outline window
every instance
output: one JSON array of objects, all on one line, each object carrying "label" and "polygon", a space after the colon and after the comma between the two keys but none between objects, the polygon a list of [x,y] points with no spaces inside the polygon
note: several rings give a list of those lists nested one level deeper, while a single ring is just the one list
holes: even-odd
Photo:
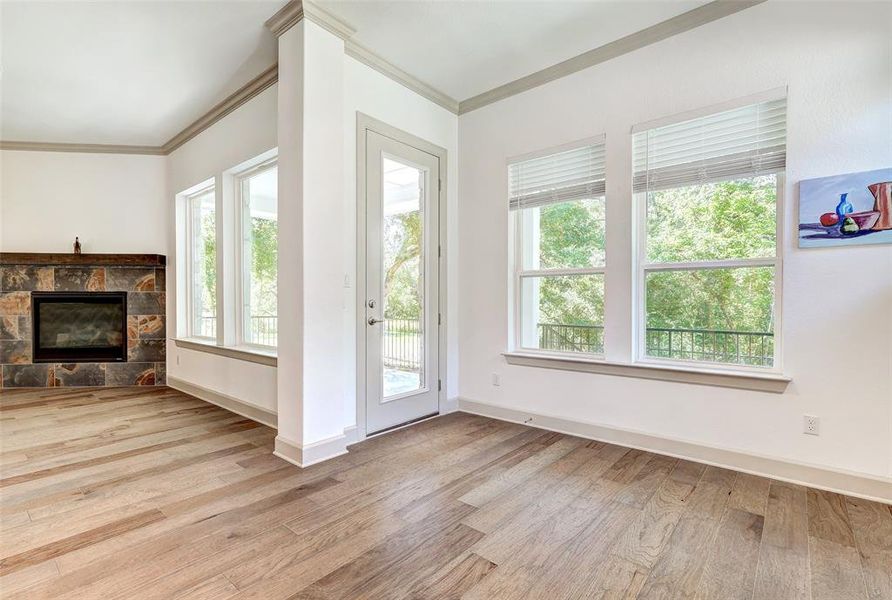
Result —
[{"label": "window", "polygon": [[277,167],[275,162],[267,162],[239,176],[240,240],[239,264],[241,273],[239,292],[241,310],[240,317],[240,341],[245,344],[275,347],[277,343],[277,234],[278,229],[277,212]]},{"label": "window", "polygon": [[177,338],[185,347],[211,350],[208,346],[220,346],[233,351],[226,354],[265,364],[276,354],[278,325],[277,307],[278,195],[277,149],[273,148],[254,158],[217,173],[213,177],[176,195],[176,252],[177,268],[176,291]]},{"label": "window", "polygon": [[186,197],[187,213],[187,277],[188,287],[187,306],[188,320],[187,335],[191,337],[216,338],[217,333],[216,322],[217,292],[216,207],[214,187],[209,187]]},{"label": "window", "polygon": [[551,152],[509,163],[509,206],[514,216],[515,230],[514,268],[515,320],[515,346],[525,349],[600,355],[603,351],[605,242],[605,196],[604,137]]},{"label": "window", "polygon": [[785,163],[785,99],[775,99],[686,121],[634,131],[633,186],[639,211],[638,262],[639,335],[638,354],[645,359],[721,363],[753,367],[776,367],[778,348],[776,337],[779,309],[776,299],[780,284],[778,206]]}]

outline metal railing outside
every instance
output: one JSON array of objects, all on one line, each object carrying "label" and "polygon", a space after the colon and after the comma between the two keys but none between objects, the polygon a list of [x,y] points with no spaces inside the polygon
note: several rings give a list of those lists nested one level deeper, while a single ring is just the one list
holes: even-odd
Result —
[{"label": "metal railing outside", "polygon": [[553,324],[547,323],[538,323],[540,349],[559,351],[579,352],[599,354],[603,352],[604,345],[603,341],[604,335],[603,326]]},{"label": "metal railing outside", "polygon": [[[645,350],[648,357],[727,363],[753,366],[774,366],[774,335],[770,332],[667,328],[647,328],[645,339]],[[384,324],[383,359],[385,367],[416,372],[421,371],[423,359],[423,334],[420,321],[413,319],[387,319]],[[538,323],[539,348],[545,350],[599,354],[604,350],[604,326]],[[277,316],[251,316],[252,343],[277,346]],[[200,336],[216,338],[216,317],[202,317]]]},{"label": "metal railing outside", "polygon": [[758,332],[696,329],[648,328],[646,332],[645,345],[647,355],[652,357],[699,361],[718,362],[754,366],[773,366],[774,358],[774,341],[772,332]]},{"label": "metal railing outside", "polygon": [[420,320],[410,319],[396,319],[388,318],[384,324],[383,349],[383,361],[385,367],[416,372],[420,372],[423,360],[423,338]]},{"label": "metal railing outside", "polygon": [[[774,346],[773,333],[740,331],[671,328],[647,328],[645,340],[645,350],[648,357],[728,363],[752,366],[773,366],[774,356]],[[603,326],[539,323],[538,327],[539,333],[539,348],[546,350],[593,353],[603,353]]]},{"label": "metal railing outside", "polygon": [[250,317],[250,343],[268,346],[277,346],[277,315],[264,315],[260,316],[256,315]]},{"label": "metal railing outside", "polygon": [[199,318],[199,330],[196,334],[203,337],[216,338],[216,316],[203,316]]},{"label": "metal railing outside", "polygon": [[[270,346],[277,346],[277,315],[255,315],[250,318],[250,329],[251,339],[246,341],[249,343]],[[204,337],[216,338],[216,316],[204,316],[200,318],[200,330],[197,334]]]}]

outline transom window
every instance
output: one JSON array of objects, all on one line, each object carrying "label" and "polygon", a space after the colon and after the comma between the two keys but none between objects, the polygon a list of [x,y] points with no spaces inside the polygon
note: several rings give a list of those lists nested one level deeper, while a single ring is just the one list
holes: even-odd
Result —
[{"label": "transom window", "polygon": [[514,161],[509,164],[510,209],[514,215],[515,231],[515,347],[554,352],[566,352],[602,355],[604,348],[605,191],[604,141],[602,137]]},{"label": "transom window", "polygon": [[722,363],[752,367],[777,366],[780,275],[778,208],[785,165],[785,99],[775,99],[668,125],[641,129],[634,133],[634,187],[639,215],[638,257],[639,357],[651,360]]}]

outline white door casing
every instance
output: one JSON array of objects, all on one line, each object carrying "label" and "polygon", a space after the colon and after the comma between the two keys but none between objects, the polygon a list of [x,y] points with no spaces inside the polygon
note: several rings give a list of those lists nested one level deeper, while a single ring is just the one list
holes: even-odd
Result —
[{"label": "white door casing", "polygon": [[357,327],[361,328],[358,373],[364,394],[365,432],[371,434],[439,413],[441,328],[440,283],[440,238],[441,158],[411,143],[372,129],[363,127],[358,141],[363,144],[364,165],[361,173],[359,209],[362,230],[358,279],[360,296]]}]

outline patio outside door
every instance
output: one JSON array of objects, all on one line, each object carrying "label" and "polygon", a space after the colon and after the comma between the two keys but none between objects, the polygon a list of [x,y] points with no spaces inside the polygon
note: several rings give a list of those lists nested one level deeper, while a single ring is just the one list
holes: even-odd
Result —
[{"label": "patio outside door", "polygon": [[438,337],[439,259],[439,158],[388,136],[366,130],[366,279],[365,318],[359,326],[366,329],[366,432],[370,434],[439,413]]}]

